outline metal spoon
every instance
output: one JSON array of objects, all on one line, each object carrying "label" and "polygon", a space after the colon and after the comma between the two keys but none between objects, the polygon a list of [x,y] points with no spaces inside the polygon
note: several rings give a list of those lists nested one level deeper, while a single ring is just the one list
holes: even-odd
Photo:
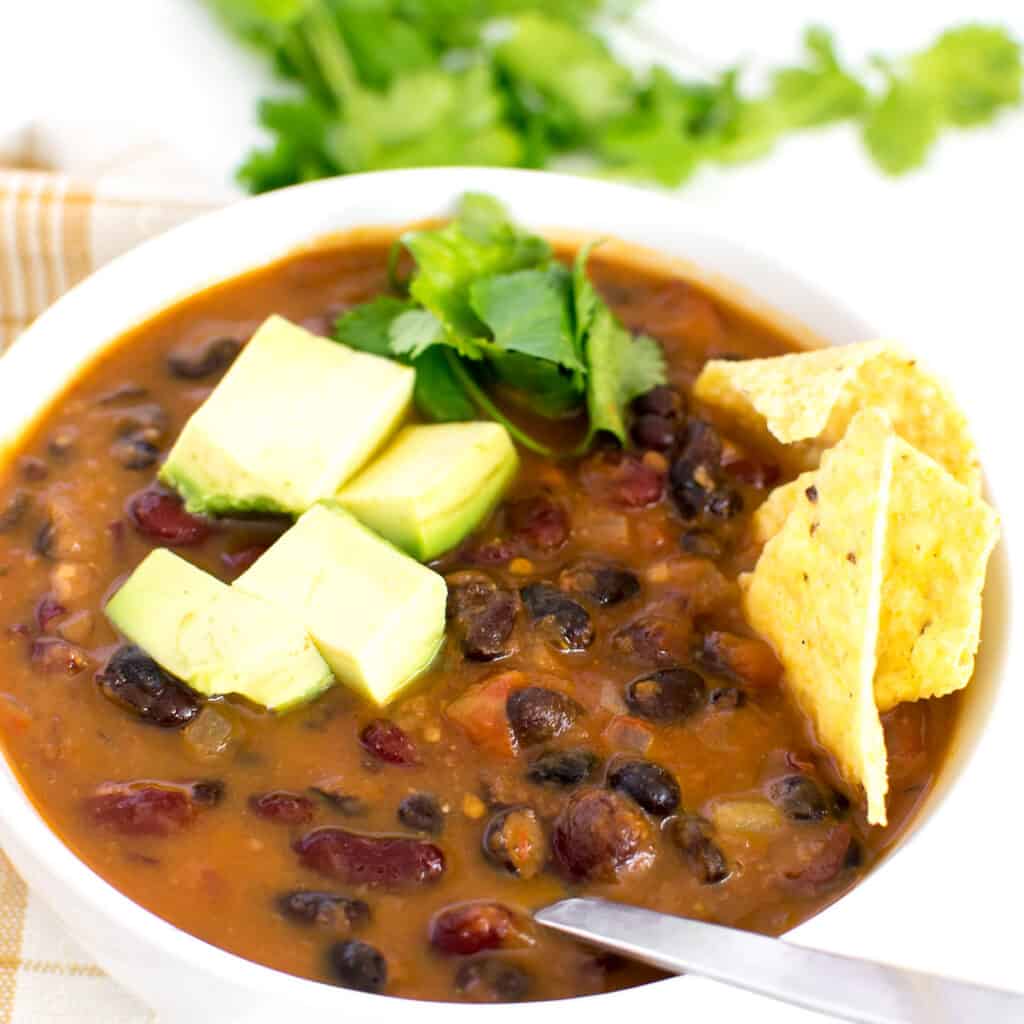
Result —
[{"label": "metal spoon", "polygon": [[798,1006],[864,1024],[996,1024],[1024,1022],[1024,995],[892,966],[809,949],[774,938],[594,898],[572,898],[539,910],[534,919],[547,927],[673,973],[693,973]]}]

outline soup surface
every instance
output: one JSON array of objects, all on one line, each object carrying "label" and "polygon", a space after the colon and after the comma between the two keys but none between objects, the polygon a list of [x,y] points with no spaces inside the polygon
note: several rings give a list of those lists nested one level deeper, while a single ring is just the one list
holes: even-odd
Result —
[{"label": "soup surface", "polygon": [[[450,584],[446,645],[428,674],[383,712],[338,685],[311,704],[278,718],[232,698],[147,703],[136,689],[131,711],[123,699],[123,644],[103,615],[103,602],[152,548],[166,545],[224,580],[232,580],[287,527],[282,520],[194,520],[154,481],[159,461],[245,339],[275,312],[326,335],[337,313],[387,289],[388,238],[357,234],[325,250],[304,252],[187,300],[120,339],[72,384],[3,467],[0,495],[0,727],[10,760],[47,820],[73,850],[116,888],[175,925],[243,957],[309,978],[370,988],[384,958],[388,994],[425,999],[488,1001],[569,997],[637,984],[656,975],[531,926],[528,911],[570,894],[590,894],[772,934],[781,934],[853,887],[905,828],[933,781],[954,724],[956,697],[904,705],[884,716],[891,781],[888,828],[873,828],[785,694],[773,652],[749,633],[739,610],[736,576],[757,558],[744,536],[749,517],[769,488],[793,474],[747,446],[689,398],[690,385],[708,357],[774,355],[797,346],[683,279],[595,254],[590,274],[626,326],[659,339],[668,357],[671,383],[634,404],[633,451],[605,447],[577,460],[549,461],[522,451],[521,473],[493,517],[466,543],[434,564]],[[701,510],[690,508],[672,473],[686,465],[711,496]],[[340,884],[337,865],[361,856],[378,885]],[[545,427],[551,441],[572,442],[581,425],[571,421]],[[366,836],[401,837],[366,854]]]}]

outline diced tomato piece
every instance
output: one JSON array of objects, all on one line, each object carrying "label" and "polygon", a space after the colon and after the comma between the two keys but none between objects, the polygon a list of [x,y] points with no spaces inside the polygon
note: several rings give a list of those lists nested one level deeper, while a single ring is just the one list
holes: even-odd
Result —
[{"label": "diced tomato piece", "polygon": [[459,697],[447,706],[445,715],[460,726],[475,744],[493,753],[513,758],[517,752],[516,743],[506,713],[506,705],[510,693],[527,685],[527,677],[523,672],[511,671],[498,674],[470,687]]},{"label": "diced tomato piece", "polygon": [[653,742],[654,737],[652,728],[641,720],[632,716],[624,715],[617,715],[610,720],[603,733],[603,737],[609,748],[615,751],[646,753]]}]

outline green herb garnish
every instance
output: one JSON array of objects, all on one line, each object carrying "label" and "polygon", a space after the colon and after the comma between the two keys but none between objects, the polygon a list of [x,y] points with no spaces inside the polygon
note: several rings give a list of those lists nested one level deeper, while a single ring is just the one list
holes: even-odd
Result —
[{"label": "green herb garnish", "polygon": [[[627,442],[626,410],[633,398],[665,382],[665,362],[659,345],[650,338],[632,336],[619,322],[586,276],[590,245],[581,250],[571,270],[555,260],[547,242],[514,226],[501,206],[490,197],[470,194],[462,199],[455,219],[440,228],[407,232],[400,240],[416,263],[408,288],[408,299],[382,295],[342,315],[335,324],[334,339],[358,349],[407,362],[417,369],[415,400],[420,413],[432,420],[469,420],[481,414],[503,423],[521,444],[543,454],[555,454],[511,419],[504,405],[517,405],[547,419],[586,412],[590,424],[579,450],[586,450],[601,431]],[[502,404],[495,398],[496,391],[508,400]]]},{"label": "green herb garnish", "polygon": [[658,66],[640,73],[614,57],[597,30],[598,18],[624,8],[611,0],[206,0],[234,33],[269,56],[280,75],[299,89],[297,97],[263,101],[259,113],[272,145],[251,153],[238,172],[240,181],[253,193],[330,175],[401,167],[459,165],[550,167],[563,159],[584,160],[596,171],[676,186],[707,164],[728,165],[765,156],[784,135],[846,120],[860,127],[868,152],[883,171],[899,175],[920,165],[943,130],[984,124],[1021,99],[1021,45],[1005,29],[975,24],[949,30],[920,54],[855,70],[841,63],[830,33],[818,26],[805,32],[805,57],[797,64],[775,70],[758,93],[745,87],[741,70],[734,67],[690,81]]}]

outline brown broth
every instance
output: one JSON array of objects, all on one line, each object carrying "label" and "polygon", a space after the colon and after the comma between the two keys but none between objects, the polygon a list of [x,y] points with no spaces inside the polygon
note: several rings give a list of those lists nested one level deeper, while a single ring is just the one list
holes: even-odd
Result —
[{"label": "brown broth", "polygon": [[[222,753],[200,752],[181,731],[142,724],[103,695],[94,678],[120,640],[101,612],[103,601],[154,545],[126,520],[126,501],[152,482],[155,469],[125,470],[109,454],[128,408],[155,401],[167,415],[164,452],[216,380],[178,381],[165,370],[168,351],[223,336],[246,339],[266,316],[277,312],[324,334],[337,312],[387,289],[385,240],[355,239],[331,249],[304,252],[194,296],[131,331],[95,359],[34,427],[0,477],[0,510],[20,491],[32,502],[20,520],[0,534],[0,729],[11,763],[46,820],[77,855],[125,894],[172,923],[240,956],[298,975],[330,981],[325,950],[346,932],[288,922],[274,908],[280,892],[298,888],[330,890],[366,898],[374,918],[356,934],[386,955],[391,995],[451,1000],[458,958],[434,953],[426,942],[430,917],[449,903],[485,898],[528,910],[581,891],[772,934],[785,932],[843,895],[903,832],[935,779],[957,715],[956,697],[901,707],[886,720],[892,758],[888,829],[868,828],[856,794],[845,823],[780,821],[768,832],[715,832],[732,874],[718,885],[701,884],[655,819],[647,819],[657,855],[649,870],[625,874],[616,882],[568,883],[552,868],[527,881],[499,871],[480,854],[483,826],[496,805],[529,803],[549,830],[568,793],[524,780],[525,756],[506,758],[478,747],[445,713],[446,705],[480,681],[514,669],[571,695],[588,711],[582,722],[548,747],[587,747],[607,761],[623,753],[606,732],[627,683],[659,665],[623,654],[614,637],[644,613],[662,612],[695,640],[710,628],[748,635],[736,600],[735,574],[751,561],[741,542],[745,520],[764,492],[739,484],[746,511],[715,528],[726,550],[717,565],[682,554],[678,540],[686,528],[667,496],[648,508],[623,508],[594,497],[594,463],[552,463],[527,454],[508,501],[553,496],[568,513],[573,532],[560,548],[484,570],[508,589],[548,579],[579,560],[600,558],[633,571],[643,583],[641,596],[604,609],[589,604],[597,639],[584,653],[558,653],[521,612],[513,635],[517,652],[494,664],[466,661],[454,634],[429,674],[385,712],[416,742],[422,764],[407,768],[376,763],[359,744],[360,729],[382,713],[338,686],[309,706],[278,719],[232,698],[208,701],[232,732]],[[823,782],[842,789],[834,766],[780,688],[747,689],[747,703],[733,711],[706,710],[681,724],[655,725],[648,757],[673,772],[686,809],[714,819],[717,805],[749,796],[763,806],[766,780],[807,763]],[[792,340],[685,281],[625,262],[594,259],[593,278],[627,325],[659,338],[669,359],[672,383],[686,394],[707,357],[774,355],[797,347]],[[431,791],[447,811],[440,838],[448,866],[439,883],[418,888],[356,892],[302,868],[290,843],[316,825],[335,825],[363,832],[412,835],[395,819],[398,802],[412,791]],[[82,806],[104,782],[135,780],[182,782],[210,778],[226,783],[225,799],[174,836],[130,838],[94,824]],[[530,998],[557,998],[630,986],[657,976],[641,967],[615,964],[568,940],[539,932],[533,945],[503,954],[531,975]],[[250,795],[275,790],[302,792],[330,779],[367,804],[365,816],[349,818],[318,799],[313,825],[286,826],[257,817],[247,806]],[[223,579],[233,578],[222,556],[277,537],[281,522],[225,522],[205,543],[179,552]],[[850,829],[862,863],[814,886],[789,878],[812,863],[840,827]],[[71,637],[83,664],[43,666],[29,654],[40,639],[39,605],[49,594],[61,607],[44,632]],[[499,511],[465,548],[438,563],[446,574],[472,566],[479,548],[508,535],[507,515]],[[46,555],[39,534],[56,509],[58,524]],[[145,388],[146,396],[111,401],[110,395],[130,384]],[[685,638],[675,659],[688,662],[692,652]]]}]

